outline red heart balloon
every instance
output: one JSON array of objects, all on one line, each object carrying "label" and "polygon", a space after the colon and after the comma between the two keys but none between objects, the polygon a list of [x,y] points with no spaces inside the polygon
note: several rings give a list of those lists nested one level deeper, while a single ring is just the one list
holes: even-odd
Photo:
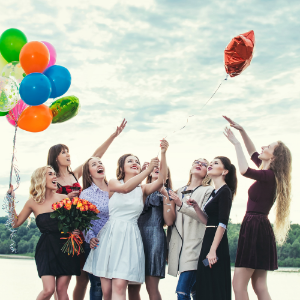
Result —
[{"label": "red heart balloon", "polygon": [[253,29],[247,33],[241,34],[233,38],[226,48],[224,52],[225,69],[227,73],[230,77],[234,77],[238,75],[242,72],[249,66],[253,56],[253,52],[255,43],[255,38]]},{"label": "red heart balloon", "polygon": [[24,130],[31,132],[39,132],[43,131],[49,127],[52,121],[53,116],[51,111],[49,107],[43,104],[41,104],[42,105],[28,107],[28,108],[23,111],[19,118],[18,123],[18,127]]}]

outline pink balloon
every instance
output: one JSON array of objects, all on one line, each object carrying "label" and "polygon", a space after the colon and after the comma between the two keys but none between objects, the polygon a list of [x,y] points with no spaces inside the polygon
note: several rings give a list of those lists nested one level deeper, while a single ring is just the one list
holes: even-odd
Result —
[{"label": "pink balloon", "polygon": [[43,44],[48,48],[50,55],[50,60],[48,65],[47,68],[55,64],[56,62],[56,60],[57,56],[56,51],[52,44],[51,44],[48,42],[42,41]]},{"label": "pink balloon", "polygon": [[21,114],[28,106],[22,99],[20,99],[14,108],[10,110],[6,117],[8,121],[11,125],[16,126],[16,122],[17,122],[19,117]]}]

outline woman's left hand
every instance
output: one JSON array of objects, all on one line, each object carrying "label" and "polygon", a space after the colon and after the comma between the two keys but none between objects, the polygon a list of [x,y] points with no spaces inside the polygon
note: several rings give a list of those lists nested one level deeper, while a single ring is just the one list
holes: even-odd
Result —
[{"label": "woman's left hand", "polygon": [[176,193],[171,190],[169,192],[169,196],[170,200],[173,200],[176,205],[180,207],[182,206],[182,202]]},{"label": "woman's left hand", "polygon": [[71,233],[74,235],[80,235],[80,231],[77,229],[76,229]]},{"label": "woman's left hand", "polygon": [[210,251],[206,257],[207,258],[209,263],[209,267],[211,268],[213,264],[217,263],[217,258],[216,251],[212,250],[210,250]]},{"label": "woman's left hand", "polygon": [[126,119],[124,118],[120,126],[118,126],[116,130],[112,135],[115,139],[121,132],[122,132],[125,127],[127,123]]},{"label": "woman's left hand", "polygon": [[223,132],[224,134],[230,142],[234,145],[239,144],[239,142],[231,130],[232,129],[230,129],[226,127],[225,126],[225,131]]}]

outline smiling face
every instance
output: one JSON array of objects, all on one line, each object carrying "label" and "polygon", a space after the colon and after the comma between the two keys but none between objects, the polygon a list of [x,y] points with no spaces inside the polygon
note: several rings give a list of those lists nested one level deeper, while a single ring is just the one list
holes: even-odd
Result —
[{"label": "smiling face", "polygon": [[140,173],[141,169],[140,163],[138,158],[134,156],[129,156],[125,159],[124,166],[124,170],[125,174],[138,175]]},{"label": "smiling face", "polygon": [[46,177],[46,188],[52,190],[56,191],[57,189],[57,179],[55,171],[51,168],[47,168]]},{"label": "smiling face", "polygon": [[68,166],[67,167],[71,165],[71,161],[70,156],[68,149],[64,148],[63,148],[57,157],[57,163],[59,167],[64,167]]},{"label": "smiling face", "polygon": [[259,159],[267,161],[271,160],[275,157],[274,156],[273,154],[275,149],[278,145],[278,143],[276,142],[273,143],[267,146],[262,146],[262,151],[260,155],[259,156],[258,155]]},{"label": "smiling face", "polygon": [[223,164],[221,160],[217,158],[216,158],[209,164],[208,168],[207,173],[210,177],[216,177],[224,175],[225,176],[228,172],[229,171],[225,169]]},{"label": "smiling face", "polygon": [[197,176],[197,177],[202,179],[205,178],[205,177],[207,173],[207,169],[208,163],[205,159],[201,158],[198,159],[196,159],[193,163],[190,172],[192,176]]},{"label": "smiling face", "polygon": [[94,179],[105,179],[105,168],[103,164],[99,158],[91,158],[89,162],[89,173],[93,180]]}]

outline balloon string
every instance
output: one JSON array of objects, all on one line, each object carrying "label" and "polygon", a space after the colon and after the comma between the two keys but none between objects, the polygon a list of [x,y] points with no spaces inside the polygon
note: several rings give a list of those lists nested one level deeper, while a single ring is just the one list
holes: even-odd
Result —
[{"label": "balloon string", "polygon": [[[226,76],[221,82],[214,92],[211,96],[200,109],[201,111],[204,108],[215,95],[225,80],[226,82],[227,80],[229,75],[227,73]],[[172,132],[163,138],[165,139],[169,136],[172,135],[177,132],[182,130],[183,129],[188,125],[189,119],[197,115],[192,115],[188,116],[187,120],[184,126],[179,129],[176,130]]]},{"label": "balloon string", "polygon": [[[16,218],[14,209],[15,205],[14,204],[18,202],[13,198],[11,194],[7,193],[5,197],[4,198],[4,202],[2,206],[3,210],[7,213],[8,217],[8,219],[5,224],[6,228],[11,232],[10,237],[11,242],[10,247],[11,251],[16,253],[15,243],[14,239],[13,239],[16,233],[16,228],[15,230],[13,226],[14,224],[14,219]],[[12,181],[12,177],[13,173],[15,174],[16,182],[16,187],[14,188],[14,192],[19,187],[20,183],[20,174],[19,176],[20,171],[15,163],[16,157],[15,158],[16,144],[16,139],[17,129],[18,127],[16,122],[15,129],[13,143],[13,149],[10,174],[9,188],[10,188]]]}]

